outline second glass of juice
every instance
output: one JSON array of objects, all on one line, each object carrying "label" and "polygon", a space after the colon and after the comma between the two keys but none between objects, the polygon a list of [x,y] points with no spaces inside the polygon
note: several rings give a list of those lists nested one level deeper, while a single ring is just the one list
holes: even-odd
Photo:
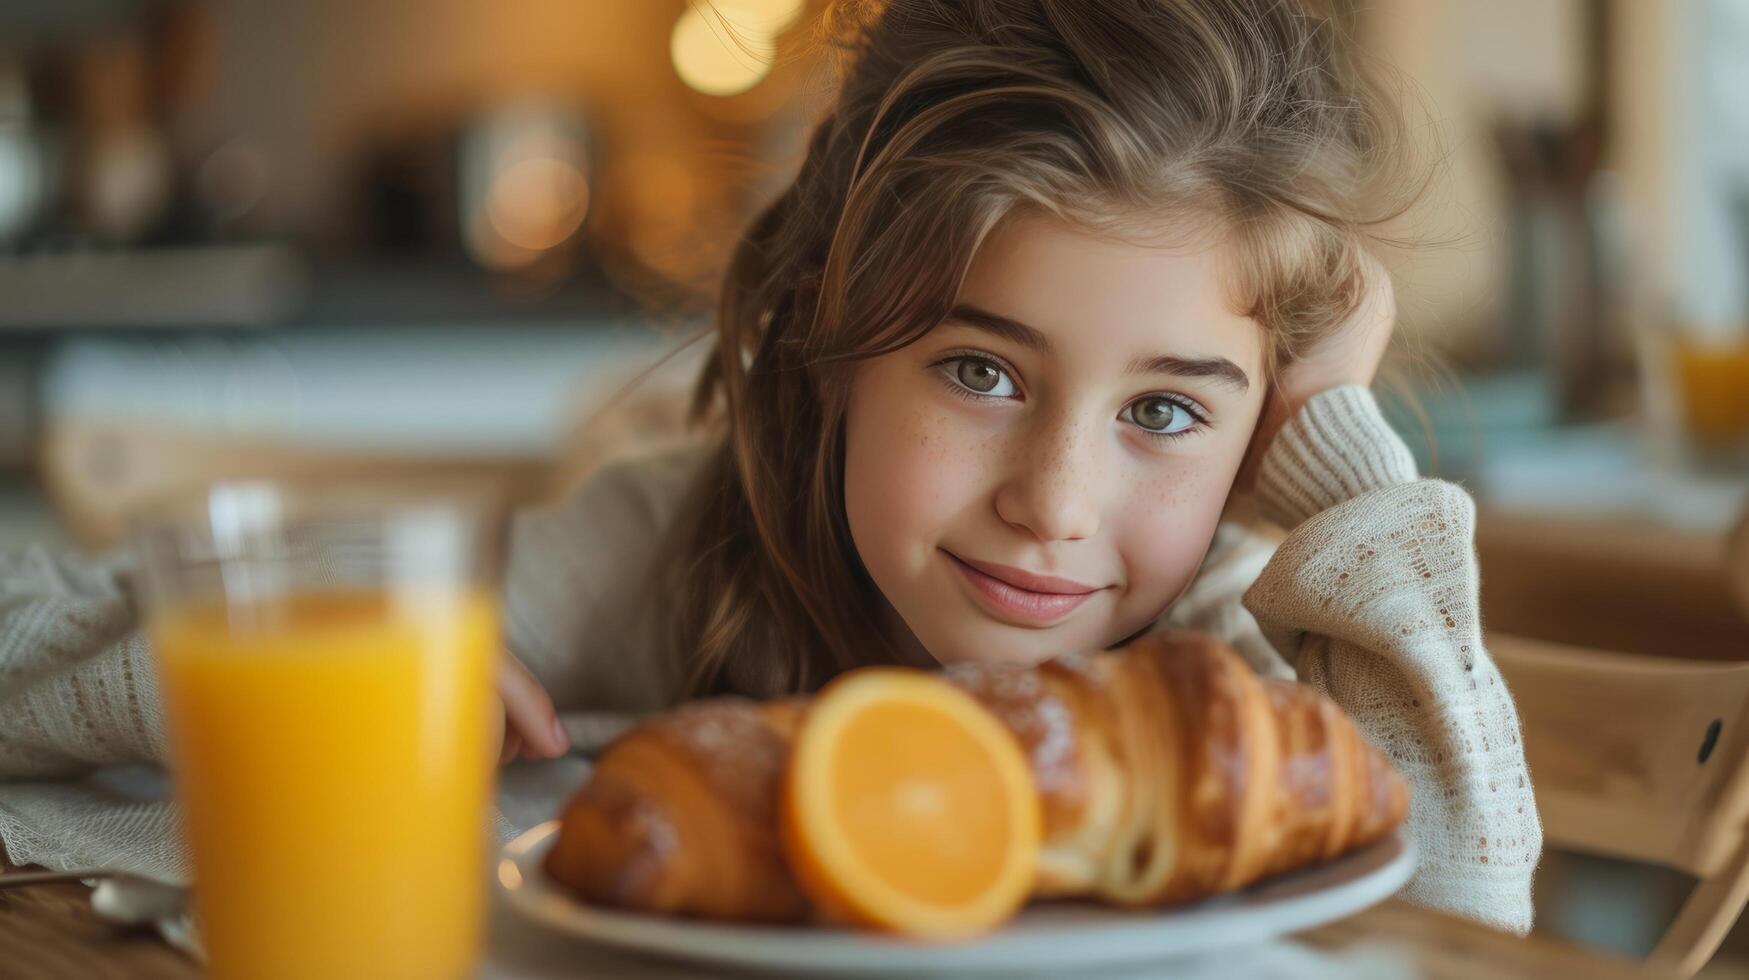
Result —
[{"label": "second glass of juice", "polygon": [[172,778],[193,860],[195,908],[211,974],[216,977],[461,977],[476,969],[482,948],[492,764],[493,680],[500,631],[492,576],[493,508],[476,493],[362,486],[301,487],[261,482],[217,486],[158,514],[139,534],[146,573],[149,628],[168,712]]}]

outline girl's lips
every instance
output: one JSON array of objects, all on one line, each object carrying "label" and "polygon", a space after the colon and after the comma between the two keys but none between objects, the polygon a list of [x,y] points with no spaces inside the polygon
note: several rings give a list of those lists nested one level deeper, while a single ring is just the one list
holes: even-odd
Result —
[{"label": "girl's lips", "polygon": [[[1066,580],[1033,575],[1003,566],[980,563],[976,565],[943,549],[950,562],[971,587],[974,597],[997,618],[1015,625],[1032,628],[1046,627],[1060,621],[1101,589]],[[1009,579],[1019,579],[1036,588],[1025,587]],[[1001,572],[1005,578],[992,574],[985,568]]]},{"label": "girl's lips", "polygon": [[1098,591],[1099,587],[1064,578],[1036,574],[1011,566],[960,557],[949,552],[954,557],[984,574],[1022,590],[1036,593],[1074,595]]}]

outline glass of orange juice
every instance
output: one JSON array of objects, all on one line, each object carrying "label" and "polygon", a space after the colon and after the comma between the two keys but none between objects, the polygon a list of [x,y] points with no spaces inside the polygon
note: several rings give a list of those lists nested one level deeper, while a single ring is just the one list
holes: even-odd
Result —
[{"label": "glass of orange juice", "polygon": [[482,948],[492,766],[493,674],[499,639],[491,502],[475,493],[360,485],[313,487],[267,482],[221,484],[155,512],[139,529],[148,601],[148,624],[168,713],[171,775],[193,861],[195,910],[213,977],[459,977],[475,971]]},{"label": "glass of orange juice", "polygon": [[1692,341],[1676,345],[1672,355],[1682,398],[1683,419],[1692,438],[1716,446],[1749,443],[1749,330],[1744,330],[1742,338],[1703,344]]}]

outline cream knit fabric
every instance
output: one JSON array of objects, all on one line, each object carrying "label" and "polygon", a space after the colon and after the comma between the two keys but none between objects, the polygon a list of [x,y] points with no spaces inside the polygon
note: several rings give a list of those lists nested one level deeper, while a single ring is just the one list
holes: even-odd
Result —
[{"label": "cream knit fabric", "polygon": [[[1393,760],[1413,787],[1412,829],[1423,864],[1406,897],[1517,932],[1530,927],[1530,881],[1542,842],[1511,699],[1480,642],[1471,499],[1456,485],[1417,478],[1412,458],[1363,387],[1345,387],[1317,395],[1282,430],[1260,468],[1258,508],[1290,532],[1280,542],[1235,520],[1221,524],[1195,582],[1162,619],[1162,625],[1205,629],[1234,644],[1260,672],[1303,679],[1328,693]],[[174,809],[115,787],[97,769],[164,758],[163,720],[151,665],[125,585],[125,555],[94,561],[37,550],[0,559],[0,840],[15,860],[58,867],[98,863],[182,878],[187,863],[174,834]],[[702,454],[688,450],[605,467],[562,507],[520,514],[513,526],[504,597],[507,644],[549,689],[574,736],[589,744],[618,730],[619,713],[662,707],[663,671],[645,655],[663,599],[638,589],[657,539],[669,522]],[[499,834],[517,829],[516,816],[541,809],[500,795]]]},{"label": "cream knit fabric", "polygon": [[1294,666],[1301,680],[1329,694],[1407,778],[1413,793],[1409,828],[1421,851],[1421,867],[1404,897],[1522,934],[1531,926],[1530,882],[1542,848],[1541,826],[1523,753],[1516,707],[1482,643],[1472,498],[1457,484],[1418,478],[1411,454],[1382,418],[1368,390],[1353,385],[1319,394],[1292,419],[1267,453],[1259,477],[1259,500],[1267,517],[1292,530],[1243,599],[1270,642]]}]

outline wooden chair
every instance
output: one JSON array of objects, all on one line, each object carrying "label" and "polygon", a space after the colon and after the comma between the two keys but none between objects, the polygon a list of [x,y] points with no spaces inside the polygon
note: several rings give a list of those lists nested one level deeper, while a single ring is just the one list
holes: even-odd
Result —
[{"label": "wooden chair", "polygon": [[[1749,512],[1726,548],[1715,538],[1683,559],[1663,548],[1664,561],[1685,561],[1699,575],[1688,601],[1709,603],[1704,631],[1673,629],[1664,634],[1674,640],[1630,652],[1491,632],[1488,646],[1519,705],[1525,748],[1548,846],[1673,868],[1698,880],[1647,962],[1674,975],[1690,977],[1709,961],[1749,900],[1749,590],[1737,591],[1749,577]],[[1617,615],[1675,619],[1661,601],[1651,607],[1631,594],[1649,573],[1643,565],[1624,578],[1594,567],[1544,581],[1543,592],[1587,591],[1587,602],[1615,602]],[[1482,548],[1484,580],[1489,586],[1489,548]],[[1550,595],[1546,613],[1563,608],[1559,595]],[[1618,634],[1645,643],[1643,630]],[[1735,619],[1735,635],[1722,631],[1728,616]],[[1536,601],[1522,593],[1513,602]]]},{"label": "wooden chair", "polygon": [[543,458],[438,456],[318,448],[111,419],[56,420],[44,433],[39,463],[44,488],[59,519],[79,546],[97,551],[120,543],[132,514],[143,504],[167,492],[238,478],[319,478],[330,475],[408,480],[467,478],[491,487],[506,507],[541,497],[551,476],[552,461]]}]

